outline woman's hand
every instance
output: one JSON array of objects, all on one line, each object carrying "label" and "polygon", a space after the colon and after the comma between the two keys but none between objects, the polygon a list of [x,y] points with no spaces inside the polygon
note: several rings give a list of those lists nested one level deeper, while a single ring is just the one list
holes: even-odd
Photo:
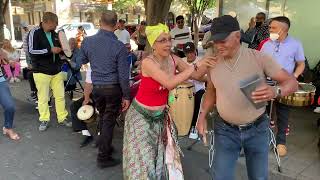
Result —
[{"label": "woman's hand", "polygon": [[214,68],[216,66],[218,59],[217,57],[213,56],[207,56],[205,57],[201,60],[196,63],[197,66],[199,67],[203,66],[209,68]]}]

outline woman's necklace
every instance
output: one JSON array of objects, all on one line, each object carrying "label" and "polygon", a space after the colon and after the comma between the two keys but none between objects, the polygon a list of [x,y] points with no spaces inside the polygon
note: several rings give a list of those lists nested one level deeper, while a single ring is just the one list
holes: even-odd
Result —
[{"label": "woman's necklace", "polygon": [[169,63],[167,58],[165,61],[165,63],[160,63],[160,62],[156,56],[154,54],[153,56],[154,58],[153,59],[156,63],[160,65],[160,69],[166,72],[169,72]]},{"label": "woman's necklace", "polygon": [[[237,70],[238,64],[238,62],[242,54],[242,51],[240,47],[239,51],[240,51],[236,60],[233,66],[229,66],[225,59],[224,58],[224,63],[227,68],[232,72]],[[232,57],[231,61],[233,59]]]}]

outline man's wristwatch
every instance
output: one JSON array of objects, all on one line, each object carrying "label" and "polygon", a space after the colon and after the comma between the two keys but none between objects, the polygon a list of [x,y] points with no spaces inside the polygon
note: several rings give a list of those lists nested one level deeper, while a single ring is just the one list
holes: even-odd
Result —
[{"label": "man's wristwatch", "polygon": [[281,90],[280,86],[275,86],[275,98],[277,98],[281,97]]}]

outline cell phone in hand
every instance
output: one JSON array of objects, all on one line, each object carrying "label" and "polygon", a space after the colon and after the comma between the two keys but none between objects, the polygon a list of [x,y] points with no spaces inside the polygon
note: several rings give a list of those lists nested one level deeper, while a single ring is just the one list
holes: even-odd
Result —
[{"label": "cell phone in hand", "polygon": [[259,109],[266,106],[267,104],[267,102],[263,102],[255,103],[252,98],[252,92],[253,92],[260,86],[264,83],[265,79],[261,77],[257,74],[256,74],[252,76],[239,82],[239,85],[242,92],[248,99],[253,105],[256,109]]}]

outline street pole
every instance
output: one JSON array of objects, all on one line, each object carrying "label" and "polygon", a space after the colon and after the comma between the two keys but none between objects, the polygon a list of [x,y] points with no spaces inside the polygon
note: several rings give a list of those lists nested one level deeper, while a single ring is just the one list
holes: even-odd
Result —
[{"label": "street pole", "polygon": [[15,32],[14,27],[13,20],[12,9],[11,0],[9,0],[8,5],[9,19],[10,26],[11,36],[11,40],[14,41],[15,41],[15,35],[14,30]]}]

